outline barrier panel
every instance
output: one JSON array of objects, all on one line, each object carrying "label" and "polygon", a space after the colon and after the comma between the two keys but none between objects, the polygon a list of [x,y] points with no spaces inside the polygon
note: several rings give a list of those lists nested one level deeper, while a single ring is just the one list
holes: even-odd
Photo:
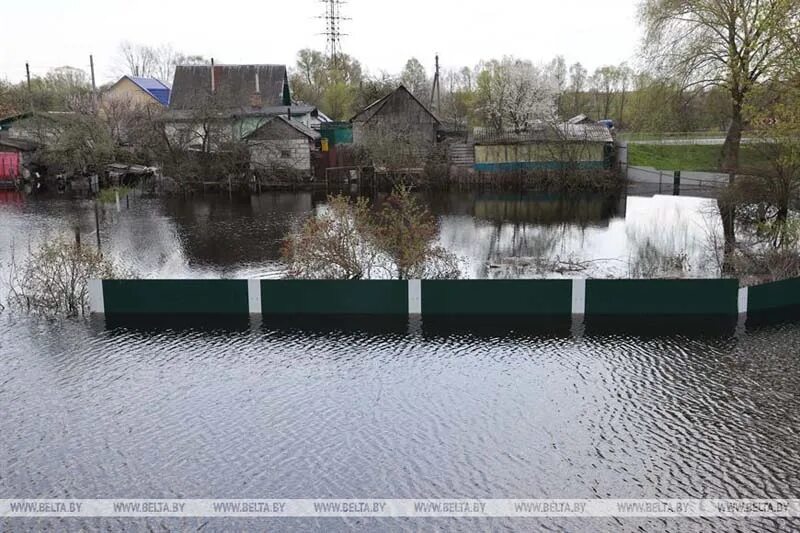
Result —
[{"label": "barrier panel", "polygon": [[451,281],[422,281],[422,302],[421,309],[423,315],[570,315],[572,311],[572,280],[453,280]]},{"label": "barrier panel", "polygon": [[477,316],[503,315],[514,316],[653,316],[658,315],[691,316],[707,315],[730,316],[800,307],[800,278],[759,286],[739,289],[738,281],[730,279],[636,280],[577,280],[328,281],[300,280],[131,280],[93,281],[89,283],[90,308],[93,313],[116,315],[249,315],[284,317],[298,315],[378,315]]},{"label": "barrier panel", "polygon": [[784,308],[800,306],[800,279],[791,279],[749,288],[748,303],[748,312],[769,311]]},{"label": "barrier panel", "polygon": [[739,289],[738,281],[730,279],[687,279],[683,280],[587,280],[586,285],[586,315],[737,315],[739,311],[738,299]]},{"label": "barrier panel", "polygon": [[290,315],[294,314],[323,315],[349,314],[354,315],[409,315],[409,284],[405,281],[326,281],[304,280],[261,281],[261,307],[263,315]]},{"label": "barrier panel", "polygon": [[[248,281],[226,280],[107,280],[102,282],[102,292],[103,312],[110,314],[249,314]],[[98,305],[93,302],[92,309],[97,309]]]}]

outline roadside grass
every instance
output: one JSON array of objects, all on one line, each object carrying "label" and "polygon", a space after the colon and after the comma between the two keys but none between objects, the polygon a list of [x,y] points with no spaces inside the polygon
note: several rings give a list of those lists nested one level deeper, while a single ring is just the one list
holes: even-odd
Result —
[{"label": "roadside grass", "polygon": [[[628,163],[633,166],[653,167],[659,170],[671,170],[719,172],[722,145],[663,145],[629,144],[628,151]],[[767,164],[763,156],[754,145],[741,145],[741,167],[759,168]]]}]

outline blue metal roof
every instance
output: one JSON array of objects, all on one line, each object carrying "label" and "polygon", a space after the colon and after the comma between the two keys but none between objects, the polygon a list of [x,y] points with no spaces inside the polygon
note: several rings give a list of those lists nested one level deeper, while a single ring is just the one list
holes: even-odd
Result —
[{"label": "blue metal roof", "polygon": [[163,106],[168,106],[169,104],[171,89],[164,83],[154,78],[148,78],[128,76],[129,79],[160,102]]}]

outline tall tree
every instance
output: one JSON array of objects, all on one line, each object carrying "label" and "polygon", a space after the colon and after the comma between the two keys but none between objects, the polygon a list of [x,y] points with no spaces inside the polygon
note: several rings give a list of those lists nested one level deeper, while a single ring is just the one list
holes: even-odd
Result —
[{"label": "tall tree", "polygon": [[557,102],[556,100],[557,113],[562,119],[565,112],[564,105],[564,94],[566,90],[568,81],[568,71],[564,57],[559,55],[553,59],[549,65],[547,70],[553,81],[554,86],[557,92]]},{"label": "tall tree", "polygon": [[477,104],[485,125],[496,131],[512,130],[516,132],[525,131],[537,121],[550,121],[555,113],[555,100],[556,92],[551,80],[547,75],[529,61],[520,60],[513,57],[506,57],[501,61],[493,60],[484,64],[478,77]]},{"label": "tall tree", "polygon": [[588,73],[585,67],[579,62],[578,62],[570,66],[569,70],[570,76],[570,90],[573,95],[573,105],[570,113],[575,115],[581,112],[582,105],[583,105],[581,97],[586,85]]},{"label": "tall tree", "polygon": [[417,58],[410,58],[406,64],[400,76],[401,81],[406,87],[410,91],[418,98],[425,102],[430,99],[431,88],[431,84],[428,78],[425,68]]},{"label": "tall tree", "polygon": [[796,0],[644,0],[641,6],[641,18],[646,27],[645,51],[653,67],[674,74],[687,86],[723,86],[729,94],[731,103],[730,122],[722,154],[722,170],[733,173],[738,170],[741,139],[744,125],[743,111],[748,95],[759,82],[767,78],[779,76],[791,58],[789,42],[800,13],[800,3]]}]

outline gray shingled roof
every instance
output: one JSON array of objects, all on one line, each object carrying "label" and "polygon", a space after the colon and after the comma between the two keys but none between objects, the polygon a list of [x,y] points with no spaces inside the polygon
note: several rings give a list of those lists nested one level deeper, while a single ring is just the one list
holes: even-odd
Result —
[{"label": "gray shingled roof", "polygon": [[506,144],[557,141],[584,142],[613,143],[614,139],[609,129],[603,125],[594,123],[588,124],[578,124],[563,123],[555,125],[540,124],[530,130],[519,132],[508,131],[500,132],[488,130],[476,131],[475,138],[477,144]]},{"label": "gray shingled roof", "polygon": [[358,122],[366,123],[370,121],[374,116],[380,112],[388,101],[399,93],[404,92],[438,123],[441,123],[440,119],[422,102],[410,91],[401,83],[396,90],[380,99],[377,100],[360,111],[349,121],[353,123]]},{"label": "gray shingled roof", "polygon": [[[256,77],[258,77],[258,86],[264,107],[273,107],[282,105],[284,84],[287,79],[287,69],[285,65],[214,65],[217,105],[222,109],[252,108],[252,99],[256,91]],[[194,65],[190,66],[177,66],[170,101],[170,110],[190,110],[202,105],[211,93],[211,65]]]}]

